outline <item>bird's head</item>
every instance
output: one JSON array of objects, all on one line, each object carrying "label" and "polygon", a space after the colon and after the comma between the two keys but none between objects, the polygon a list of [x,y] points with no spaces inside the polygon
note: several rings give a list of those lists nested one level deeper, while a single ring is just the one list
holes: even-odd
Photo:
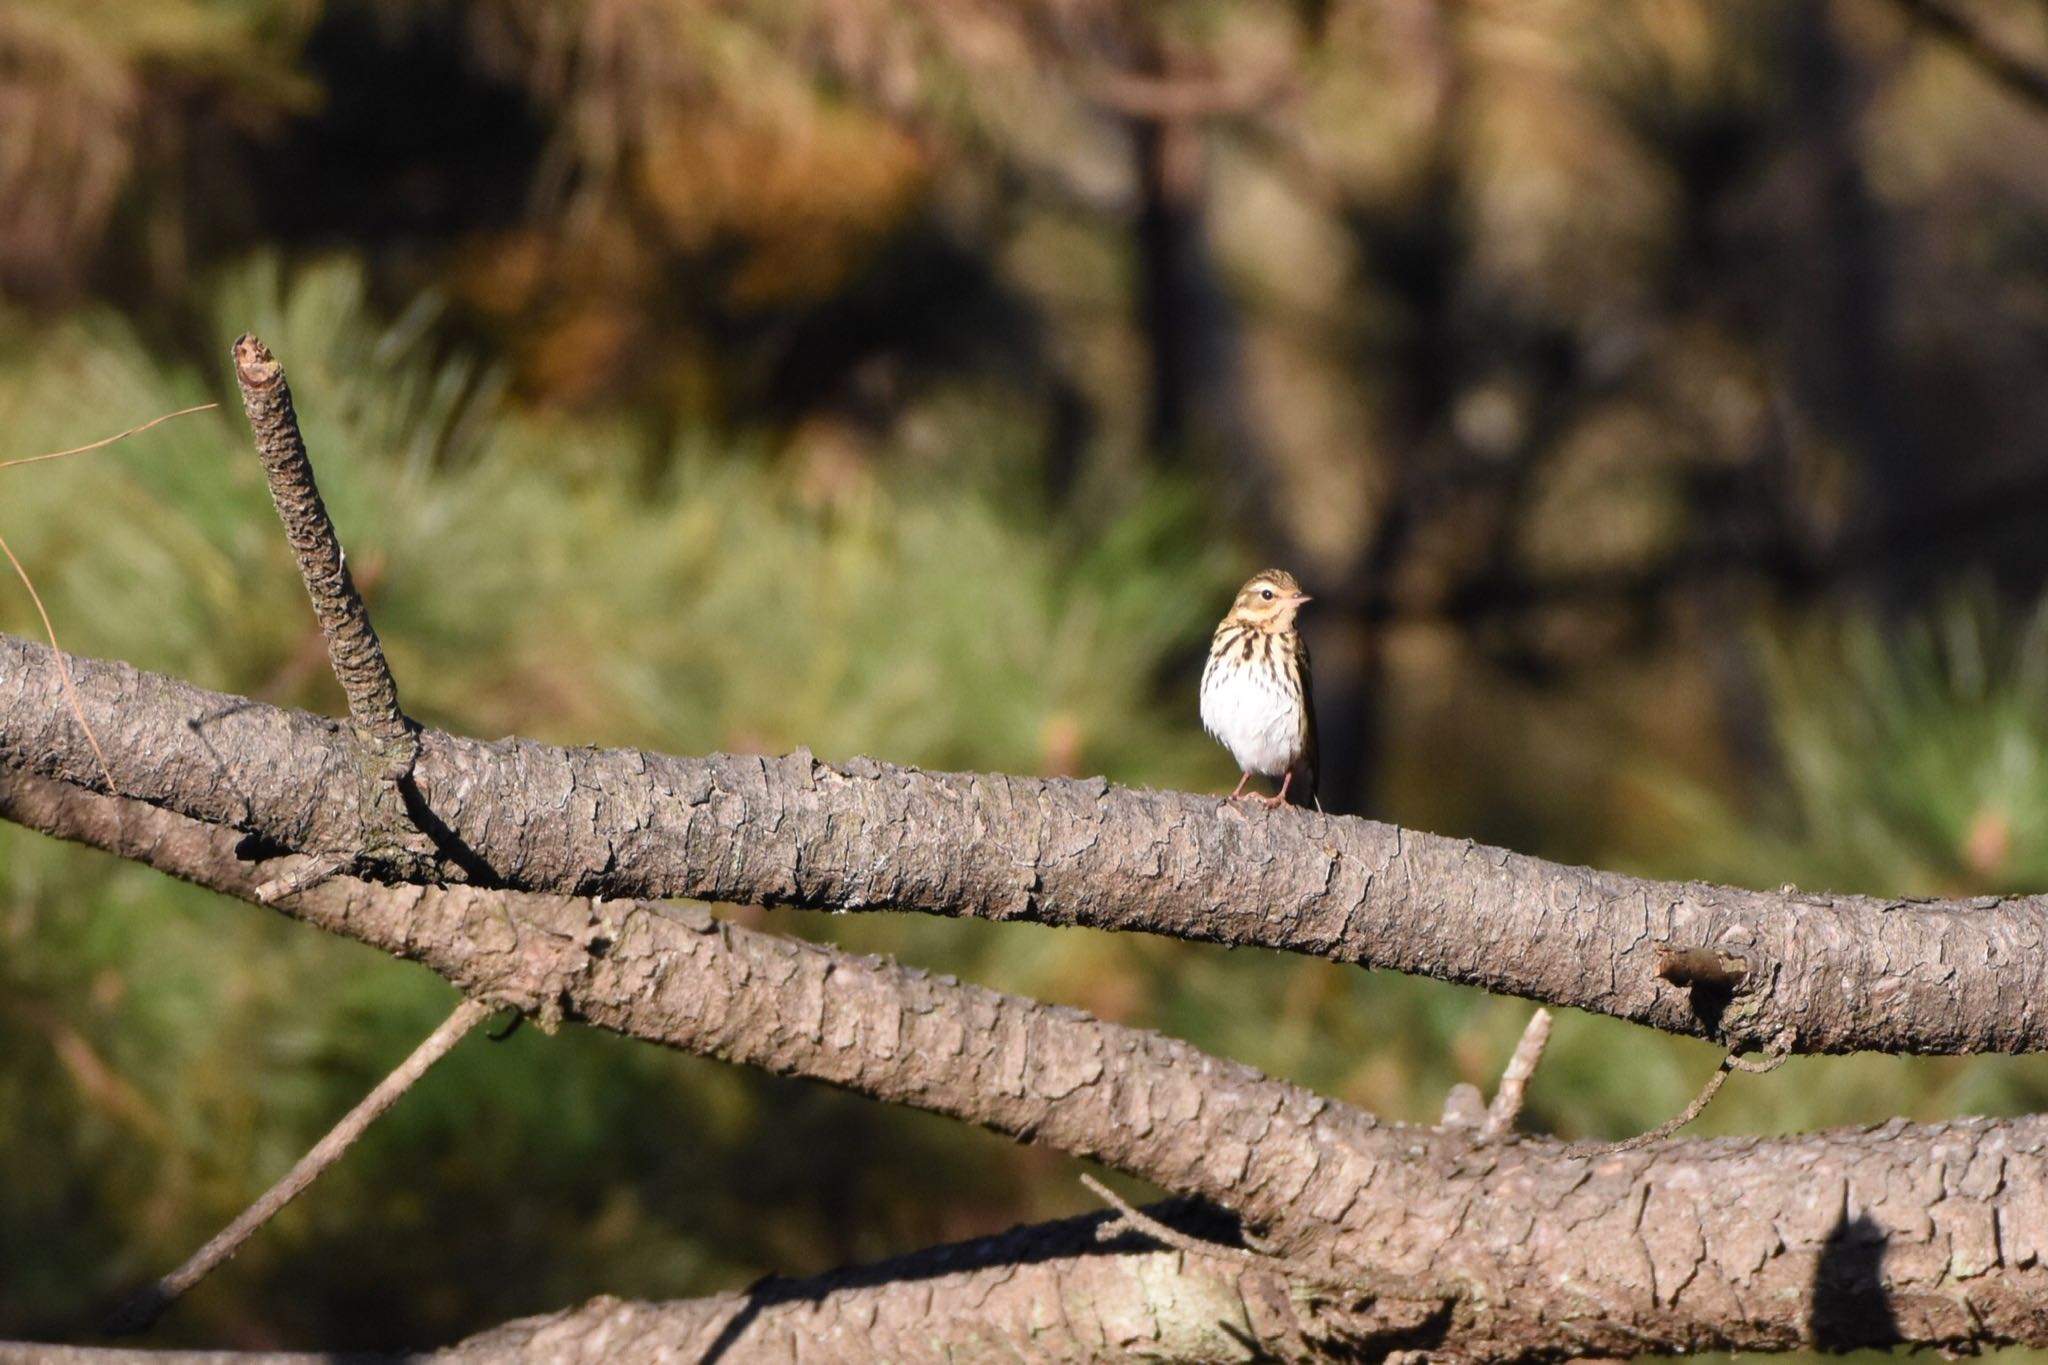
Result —
[{"label": "bird's head", "polygon": [[1300,606],[1312,599],[1302,591],[1292,575],[1282,570],[1268,569],[1250,578],[1237,593],[1230,615],[1237,621],[1271,633],[1283,633],[1293,628],[1296,614]]}]

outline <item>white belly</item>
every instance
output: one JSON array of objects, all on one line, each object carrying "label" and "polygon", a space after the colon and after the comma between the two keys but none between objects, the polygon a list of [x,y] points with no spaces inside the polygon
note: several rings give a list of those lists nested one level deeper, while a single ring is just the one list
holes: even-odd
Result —
[{"label": "white belly", "polygon": [[1301,728],[1297,702],[1267,670],[1244,668],[1206,668],[1201,688],[1201,716],[1205,729],[1227,747],[1242,770],[1270,778],[1280,778],[1300,755]]}]

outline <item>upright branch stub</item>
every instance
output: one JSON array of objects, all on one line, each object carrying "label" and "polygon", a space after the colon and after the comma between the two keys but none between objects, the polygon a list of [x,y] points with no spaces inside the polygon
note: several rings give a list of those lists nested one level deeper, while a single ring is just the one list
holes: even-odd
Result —
[{"label": "upright branch stub", "polygon": [[409,775],[420,749],[416,727],[401,713],[395,680],[346,563],[346,557],[318,491],[284,372],[267,347],[251,334],[243,334],[232,347],[236,377],[273,498],[327,644],[331,666],[345,693],[351,722],[359,741],[379,760],[381,779],[392,783]]}]

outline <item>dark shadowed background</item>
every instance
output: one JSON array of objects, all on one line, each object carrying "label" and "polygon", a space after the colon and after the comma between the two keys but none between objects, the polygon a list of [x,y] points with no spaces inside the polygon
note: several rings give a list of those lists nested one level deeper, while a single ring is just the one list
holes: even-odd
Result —
[{"label": "dark shadowed background", "polygon": [[[319,474],[413,714],[456,731],[677,750],[789,750],[1225,791],[1237,774],[1195,718],[1201,649],[1239,579],[1276,562],[1304,581],[1331,807],[1637,872],[1909,895],[2048,886],[2048,74],[2048,8],[2032,0],[1364,0],[1270,5],[1099,0],[10,0],[0,7],[0,460],[76,445],[195,401],[230,400],[98,453],[0,472],[0,531],[36,579],[66,647],[299,706],[341,710],[227,382],[228,343],[254,329],[288,368]],[[153,1341],[338,1347],[425,1344],[599,1293],[674,1297],[881,1255],[1089,1206],[1071,1160],[853,1098],[585,1033],[463,1046],[332,1174],[168,1319]],[[426,972],[83,852],[0,827],[0,1336],[76,1335],[105,1296],[172,1265],[273,1178],[450,1007],[453,992]],[[1456,1080],[1492,1084],[1529,1006],[1317,962],[1027,926],[733,909],[736,916],[1166,1030],[1395,1118],[1429,1120]],[[2048,1067],[2034,1060],[1809,1059],[1732,1083],[1700,1131],[1773,1131],[2048,1107]],[[1620,1136],[1676,1112],[1714,1063],[1711,1048],[1565,1017],[1524,1122],[1569,1136]],[[5,581],[0,628],[41,633],[26,591]]]}]

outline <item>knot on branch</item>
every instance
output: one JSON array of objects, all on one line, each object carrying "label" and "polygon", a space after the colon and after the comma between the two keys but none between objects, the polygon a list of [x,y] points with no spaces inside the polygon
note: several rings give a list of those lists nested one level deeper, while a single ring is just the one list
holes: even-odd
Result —
[{"label": "knot on branch", "polygon": [[1711,949],[1698,947],[1681,948],[1669,943],[1657,946],[1658,962],[1654,973],[1660,978],[1682,988],[1703,988],[1731,995],[1748,979],[1749,965],[1745,958]]},{"label": "knot on branch", "polygon": [[1736,999],[1751,982],[1751,962],[1742,956],[1706,947],[1658,944],[1654,976],[1687,991],[1690,1008],[1710,1036],[1726,1043],[1732,1042],[1731,1030],[1736,1030],[1741,1012]]}]

